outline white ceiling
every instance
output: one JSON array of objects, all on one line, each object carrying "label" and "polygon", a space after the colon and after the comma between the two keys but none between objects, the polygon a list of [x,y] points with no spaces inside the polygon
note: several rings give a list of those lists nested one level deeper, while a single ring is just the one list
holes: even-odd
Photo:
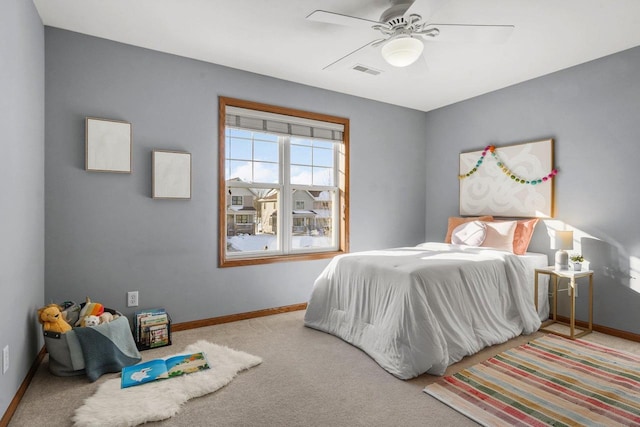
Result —
[{"label": "white ceiling", "polygon": [[401,69],[386,65],[376,53],[356,60],[360,63],[384,71],[376,77],[352,70],[348,61],[340,68],[328,70],[322,68],[380,36],[373,30],[313,22],[304,18],[315,10],[320,9],[375,20],[392,4],[389,0],[71,0],[33,0],[45,25],[64,29],[296,82],[420,110],[427,111],[640,45],[640,0],[416,0],[410,12],[421,14],[430,23],[512,24],[516,28],[507,41],[501,44],[456,43],[442,41],[425,42],[425,62]]}]

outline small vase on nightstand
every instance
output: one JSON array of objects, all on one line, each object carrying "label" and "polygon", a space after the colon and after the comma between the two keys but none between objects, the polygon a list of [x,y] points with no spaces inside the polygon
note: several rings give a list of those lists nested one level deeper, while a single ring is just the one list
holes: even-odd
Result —
[{"label": "small vase on nightstand", "polygon": [[579,262],[571,262],[571,266],[573,271],[581,271],[581,263]]}]

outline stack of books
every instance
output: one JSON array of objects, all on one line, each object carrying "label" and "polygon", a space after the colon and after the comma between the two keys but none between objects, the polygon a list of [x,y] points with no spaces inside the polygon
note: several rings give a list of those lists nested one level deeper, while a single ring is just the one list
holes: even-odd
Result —
[{"label": "stack of books", "polygon": [[171,321],[167,312],[162,308],[158,308],[139,311],[134,313],[134,334],[135,340],[139,349],[146,349],[164,346],[171,344],[171,334],[170,327]]}]

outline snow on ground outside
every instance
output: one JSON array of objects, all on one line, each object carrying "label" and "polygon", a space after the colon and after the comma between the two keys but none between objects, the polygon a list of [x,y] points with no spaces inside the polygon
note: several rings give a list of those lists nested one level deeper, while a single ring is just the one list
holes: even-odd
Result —
[{"label": "snow on ground outside", "polygon": [[[240,252],[251,251],[270,250],[277,250],[277,236],[268,234],[260,234],[256,235],[240,235],[226,238],[230,247],[230,251]],[[325,248],[331,246],[331,238],[326,236],[293,236],[292,244],[294,249],[307,248]]]}]

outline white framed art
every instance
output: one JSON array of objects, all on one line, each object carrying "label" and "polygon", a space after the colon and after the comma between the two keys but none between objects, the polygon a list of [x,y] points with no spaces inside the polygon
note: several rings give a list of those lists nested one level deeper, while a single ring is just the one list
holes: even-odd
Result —
[{"label": "white framed art", "polygon": [[191,154],[186,152],[163,150],[152,150],[152,198],[157,199],[190,199],[192,182],[191,171]]},{"label": "white framed art", "polygon": [[553,166],[553,139],[503,146],[489,146],[482,150],[460,154],[459,167],[460,215],[491,215],[499,217],[533,217],[548,218],[554,215],[554,179],[557,172]]},{"label": "white framed art", "polygon": [[87,117],[85,120],[85,169],[88,171],[100,172],[131,173],[132,133],[132,128],[130,123],[122,121]]}]

